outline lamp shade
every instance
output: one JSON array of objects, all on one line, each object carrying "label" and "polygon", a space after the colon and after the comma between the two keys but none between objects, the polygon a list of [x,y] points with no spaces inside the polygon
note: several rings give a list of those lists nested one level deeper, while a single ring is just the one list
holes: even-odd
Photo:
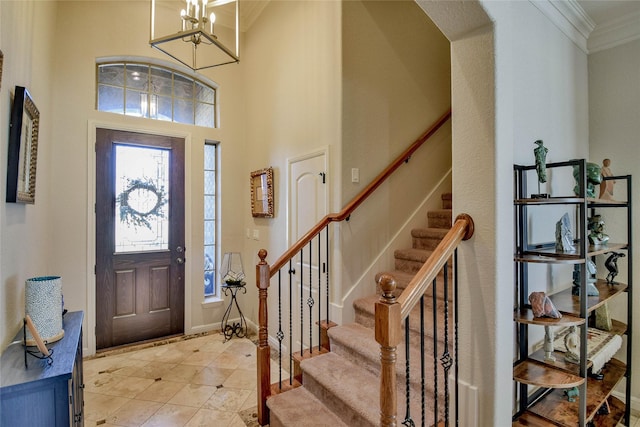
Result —
[{"label": "lamp shade", "polygon": [[[44,276],[42,277],[35,277],[27,280],[25,284],[25,313],[30,316],[40,337],[46,342],[50,343],[61,339],[64,335],[64,331],[62,325],[62,317],[63,307],[61,278],[58,276]],[[29,330],[27,328],[26,335],[26,345],[31,346],[36,345],[36,342]]]},{"label": "lamp shade", "polygon": [[223,282],[230,284],[233,283],[239,283],[244,280],[245,276],[242,263],[241,254],[237,252],[230,252],[224,254],[222,262],[220,269],[220,274]]}]

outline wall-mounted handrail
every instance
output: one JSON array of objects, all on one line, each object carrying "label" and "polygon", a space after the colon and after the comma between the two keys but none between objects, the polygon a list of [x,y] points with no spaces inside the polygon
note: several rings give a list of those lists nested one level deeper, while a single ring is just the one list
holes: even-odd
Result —
[{"label": "wall-mounted handrail", "polygon": [[328,214],[317,224],[304,235],[292,246],[276,261],[270,266],[270,278],[275,274],[322,230],[331,222],[339,222],[348,218],[355,210],[359,206],[404,163],[412,156],[414,152],[418,149],[451,118],[451,109],[449,109],[439,118],[415,141],[403,152],[366,187],[357,195],[338,213]]},{"label": "wall-mounted handrail", "polygon": [[[257,354],[258,363],[257,367],[258,387],[257,393],[258,409],[258,421],[261,426],[269,423],[269,411],[265,401],[272,394],[270,364],[270,348],[268,340],[268,290],[271,278],[289,263],[304,248],[326,228],[326,246],[328,251],[328,225],[332,222],[338,222],[346,219],[382,184],[404,163],[408,161],[413,154],[451,118],[451,108],[445,113],[439,118],[415,141],[404,151],[368,185],[345,206],[339,213],[329,214],[313,227],[270,266],[266,261],[267,251],[263,249],[259,252],[260,261],[256,266],[256,281],[259,297],[258,305],[259,323]],[[326,299],[327,320],[319,323],[329,324],[328,296],[329,292],[328,270],[327,268]]]}]

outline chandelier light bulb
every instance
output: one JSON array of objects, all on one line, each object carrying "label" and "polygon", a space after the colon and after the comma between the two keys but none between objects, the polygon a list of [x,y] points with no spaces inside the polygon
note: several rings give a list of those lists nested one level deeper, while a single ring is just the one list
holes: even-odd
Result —
[{"label": "chandelier light bulb", "polygon": [[216,18],[215,13],[211,12],[209,19],[210,19],[210,33],[213,34],[214,32],[214,25]]}]

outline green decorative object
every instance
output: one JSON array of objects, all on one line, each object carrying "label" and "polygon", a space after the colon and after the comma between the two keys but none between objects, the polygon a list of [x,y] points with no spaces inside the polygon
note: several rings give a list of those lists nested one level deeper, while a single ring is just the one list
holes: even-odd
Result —
[{"label": "green decorative object", "polygon": [[538,194],[532,194],[531,198],[548,198],[551,196],[547,193],[541,193],[540,188],[540,183],[547,183],[546,166],[546,157],[548,152],[548,148],[544,147],[542,140],[538,140],[534,142],[537,146],[534,150],[535,161],[537,177],[538,177]]},{"label": "green decorative object", "polygon": [[[601,168],[598,164],[587,162],[586,165],[587,183],[587,187],[585,193],[585,197],[596,198],[596,192],[595,185],[599,185],[602,180],[601,172]],[[577,183],[574,189],[574,193],[579,196],[580,192],[580,184],[579,167],[574,166],[573,170],[573,174],[575,179]]]}]

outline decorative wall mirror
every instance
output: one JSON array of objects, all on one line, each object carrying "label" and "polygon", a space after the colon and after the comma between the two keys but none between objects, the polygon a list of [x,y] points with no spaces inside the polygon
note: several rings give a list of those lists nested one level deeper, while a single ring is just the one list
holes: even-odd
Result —
[{"label": "decorative wall mirror", "polygon": [[39,112],[28,91],[23,87],[16,85],[10,121],[7,179],[7,193],[6,198],[7,202],[35,203],[36,174],[39,121]]},{"label": "decorative wall mirror", "polygon": [[251,183],[251,209],[253,217],[259,217],[274,218],[274,205],[273,182],[273,168],[267,168],[251,172],[250,185]]}]

